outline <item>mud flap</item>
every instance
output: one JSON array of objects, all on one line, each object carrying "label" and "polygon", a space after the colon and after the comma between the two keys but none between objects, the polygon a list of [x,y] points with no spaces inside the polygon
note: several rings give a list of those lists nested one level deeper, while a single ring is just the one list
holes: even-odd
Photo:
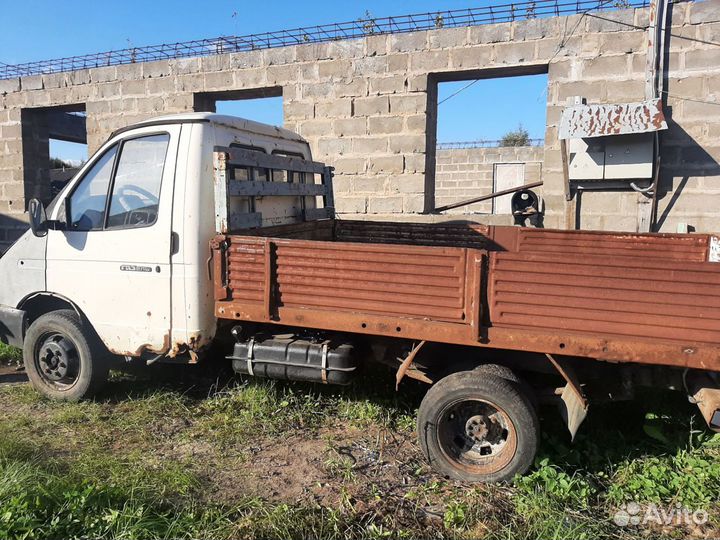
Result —
[{"label": "mud flap", "polygon": [[562,403],[560,406],[562,416],[571,435],[571,440],[573,440],[579,427],[587,416],[588,406],[586,401],[580,398],[575,388],[569,383],[562,388],[561,399]]}]

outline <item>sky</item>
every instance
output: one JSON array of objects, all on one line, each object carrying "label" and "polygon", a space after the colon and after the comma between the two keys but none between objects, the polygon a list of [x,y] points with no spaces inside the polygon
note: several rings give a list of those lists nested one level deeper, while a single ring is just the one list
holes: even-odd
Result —
[{"label": "sky", "polygon": [[[258,3],[227,0],[124,0],[112,3],[84,0],[69,1],[47,0],[0,0],[2,19],[13,24],[4,24],[0,37],[0,61],[8,64],[85,54],[130,47],[231,35],[240,35],[367,18],[408,14],[508,3],[504,0],[494,1],[447,0],[435,1],[366,0],[361,3],[329,1],[268,0]],[[500,138],[506,132],[522,124],[533,138],[544,137],[546,76],[481,80],[439,106],[438,141],[445,142]],[[265,102],[221,104],[220,111],[274,124],[282,123],[282,104],[280,98],[271,98]],[[84,149],[75,145],[57,143],[50,149],[58,158],[77,159],[84,157]],[[442,84],[439,91],[441,101],[467,84],[463,81]]]}]

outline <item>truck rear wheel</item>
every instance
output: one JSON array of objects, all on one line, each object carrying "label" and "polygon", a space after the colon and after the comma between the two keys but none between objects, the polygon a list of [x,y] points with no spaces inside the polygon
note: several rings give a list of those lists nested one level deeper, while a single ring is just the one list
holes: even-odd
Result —
[{"label": "truck rear wheel", "polygon": [[71,401],[75,401],[92,396],[106,382],[108,373],[108,355],[93,332],[84,327],[76,313],[71,310],[58,310],[43,315],[33,322],[26,333],[23,350],[24,364],[29,378],[36,390],[51,398]]},{"label": "truck rear wheel", "polygon": [[452,374],[438,381],[427,393],[421,404],[418,416],[418,433],[420,445],[430,464],[439,472],[455,480],[478,482],[497,482],[511,479],[514,475],[524,473],[531,465],[535,456],[539,440],[539,422],[531,401],[518,385],[499,376],[484,372],[466,371]]}]

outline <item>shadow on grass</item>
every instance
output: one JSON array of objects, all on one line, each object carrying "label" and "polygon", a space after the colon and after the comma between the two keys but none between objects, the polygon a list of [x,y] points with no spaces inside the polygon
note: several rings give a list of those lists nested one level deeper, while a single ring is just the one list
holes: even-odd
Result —
[{"label": "shadow on grass", "polygon": [[557,411],[551,407],[543,410],[542,418],[543,434],[538,458],[546,457],[569,473],[580,471],[595,473],[606,471],[618,462],[654,456],[673,455],[682,450],[697,446],[703,440],[712,436],[697,408],[681,393],[648,389],[640,392],[634,400],[621,402],[591,405],[587,418],[579,430],[574,441],[570,441],[570,436]]}]

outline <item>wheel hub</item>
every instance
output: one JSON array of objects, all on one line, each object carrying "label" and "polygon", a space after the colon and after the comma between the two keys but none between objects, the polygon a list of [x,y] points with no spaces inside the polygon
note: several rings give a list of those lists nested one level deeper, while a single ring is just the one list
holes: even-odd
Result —
[{"label": "wheel hub", "polygon": [[465,426],[465,431],[468,437],[479,442],[484,441],[489,432],[487,418],[483,415],[475,415],[468,419]]},{"label": "wheel hub", "polygon": [[70,372],[70,366],[73,365],[76,359],[76,352],[74,347],[70,341],[61,336],[56,335],[48,338],[41,346],[39,350],[39,366],[42,371],[44,376],[53,381],[60,381],[68,377]]},{"label": "wheel hub", "polygon": [[479,414],[471,417],[467,420],[465,427],[465,433],[470,439],[478,443],[488,443],[495,444],[502,436],[502,427],[493,417],[483,414]]}]

